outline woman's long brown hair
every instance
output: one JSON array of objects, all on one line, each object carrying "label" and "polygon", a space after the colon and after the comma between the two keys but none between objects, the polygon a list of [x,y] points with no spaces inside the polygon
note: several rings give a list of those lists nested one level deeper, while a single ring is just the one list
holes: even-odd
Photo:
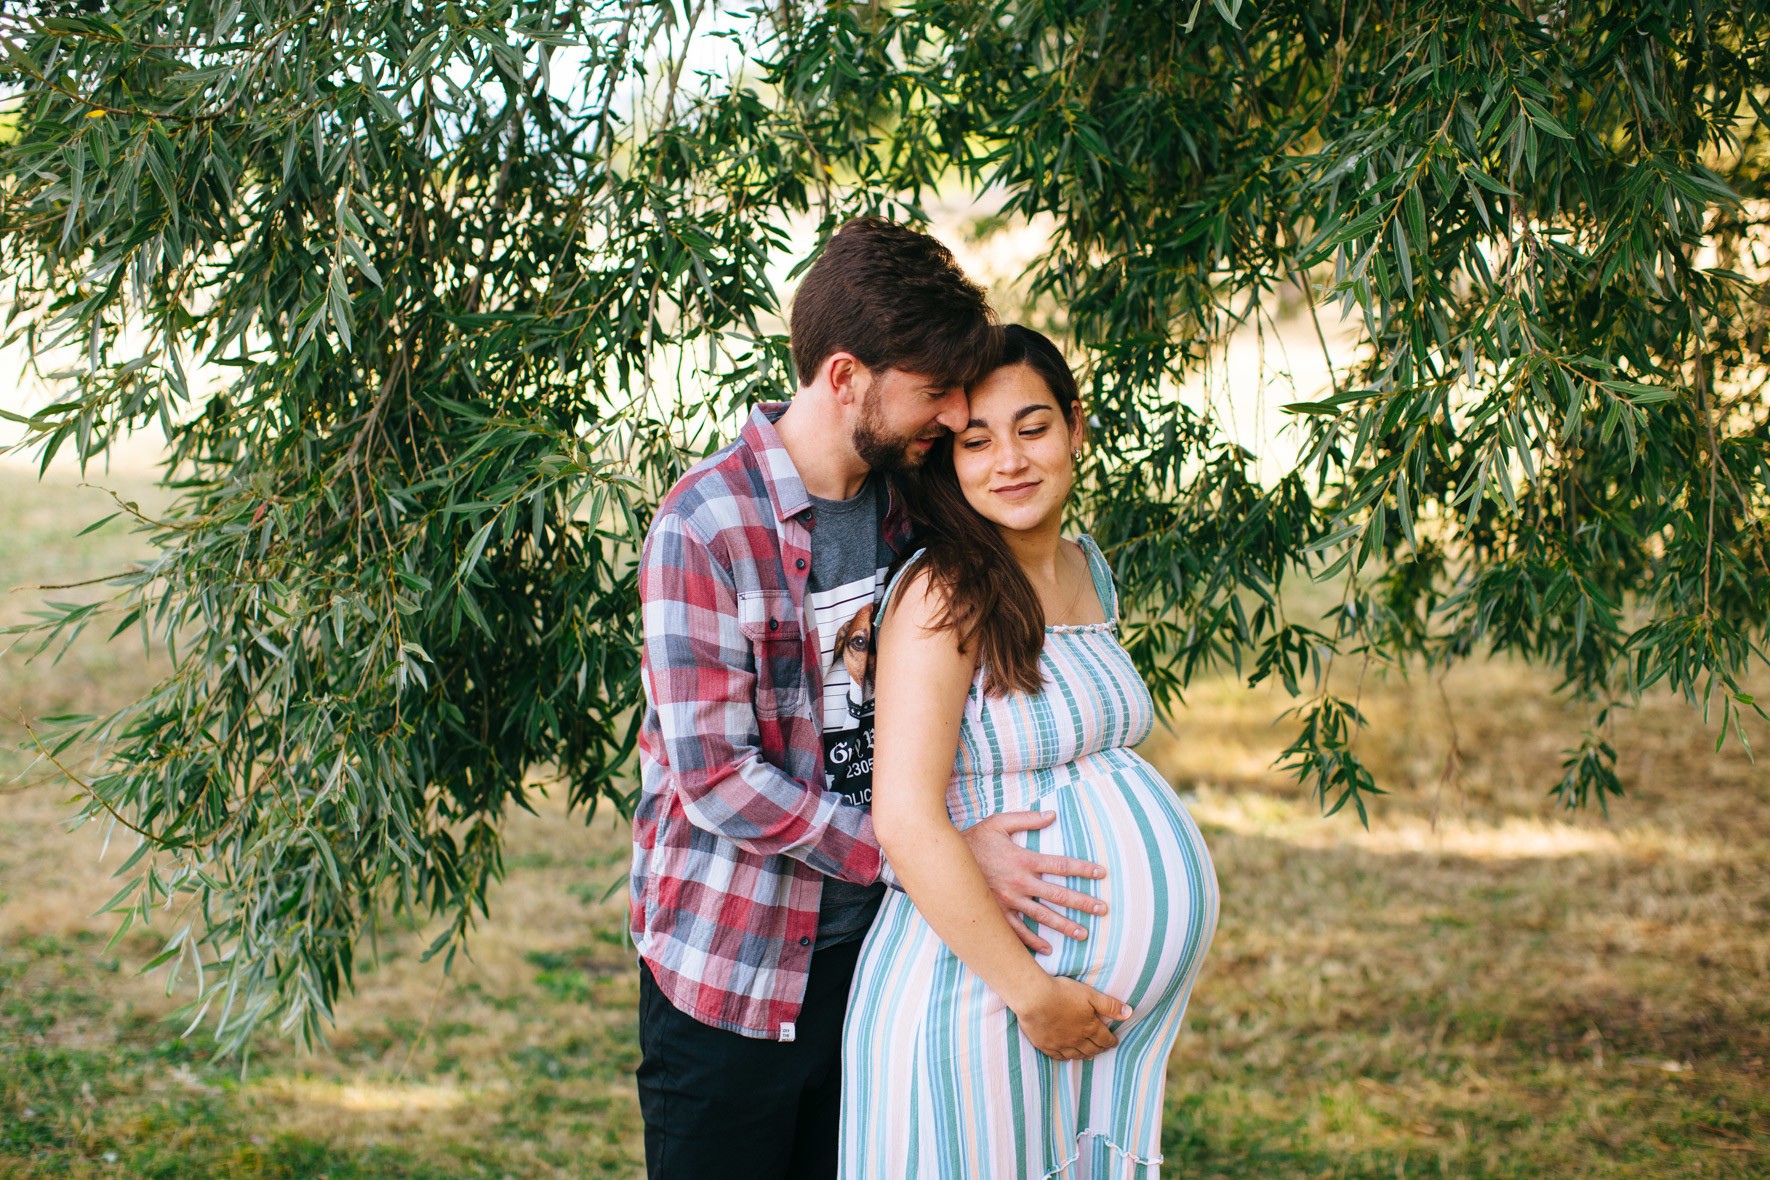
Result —
[{"label": "woman's long brown hair", "polygon": [[[1015,691],[1038,693],[1044,688],[1038,662],[1044,641],[1046,620],[1035,590],[1007,546],[997,525],[980,515],[963,496],[953,464],[953,435],[937,443],[923,467],[906,478],[907,501],[919,542],[927,551],[911,576],[925,575],[948,596],[945,608],[933,626],[957,632],[962,650],[978,650],[986,695],[999,696]],[[1019,324],[1001,328],[1002,349],[996,368],[1023,363],[1041,378],[1055,399],[1066,428],[1077,420],[1079,397],[1076,380],[1060,351],[1046,336]]]}]

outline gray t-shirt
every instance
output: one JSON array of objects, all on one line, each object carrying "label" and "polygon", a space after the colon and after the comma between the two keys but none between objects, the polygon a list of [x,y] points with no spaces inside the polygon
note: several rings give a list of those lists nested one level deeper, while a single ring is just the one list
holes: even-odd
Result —
[{"label": "gray t-shirt", "polygon": [[[893,555],[881,536],[887,501],[885,478],[875,472],[854,498],[842,502],[812,497],[811,566],[806,598],[807,618],[817,630],[823,675],[822,717],[827,789],[841,793],[850,805],[870,807],[872,792],[873,734],[873,614]],[[885,890],[881,885],[860,886],[828,877],[824,884],[815,948],[839,944],[865,935]]]}]

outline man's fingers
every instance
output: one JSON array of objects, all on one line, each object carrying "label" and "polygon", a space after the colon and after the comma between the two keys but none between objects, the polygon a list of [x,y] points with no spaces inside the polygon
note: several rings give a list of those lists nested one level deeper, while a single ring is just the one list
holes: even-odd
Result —
[{"label": "man's fingers", "polygon": [[1042,876],[1067,877],[1080,877],[1092,879],[1103,879],[1106,875],[1106,868],[1096,863],[1068,856],[1041,854],[1032,854],[1030,870]]},{"label": "man's fingers", "polygon": [[1033,894],[1047,905],[1099,915],[1107,914],[1108,906],[1105,900],[1072,889],[1041,880],[1033,889]]},{"label": "man's fingers", "polygon": [[[1046,827],[1056,819],[1056,811],[1015,811],[999,813],[979,821],[979,826],[987,824],[1008,832],[1037,830]],[[1054,860],[1067,858],[1048,857],[1044,859]]]},{"label": "man's fingers", "polygon": [[1051,929],[1072,939],[1083,940],[1087,938],[1087,932],[1084,928],[1042,905],[1031,897],[1018,904],[1019,911],[1039,925]]},{"label": "man's fingers", "polygon": [[1036,933],[1035,929],[1030,927],[1016,915],[1010,915],[1010,924],[1022,943],[1035,954],[1049,954],[1051,950],[1050,944]]},{"label": "man's fingers", "polygon": [[1001,905],[1001,909],[1011,928],[1024,946],[1035,954],[1048,954],[1051,950],[1050,944],[1037,934],[1036,930],[1025,922],[1017,911],[1007,905]]}]

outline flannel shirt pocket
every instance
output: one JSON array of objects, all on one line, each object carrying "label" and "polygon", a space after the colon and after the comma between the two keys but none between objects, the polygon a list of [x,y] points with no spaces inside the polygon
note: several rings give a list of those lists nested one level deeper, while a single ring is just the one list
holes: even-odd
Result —
[{"label": "flannel shirt pocket", "polygon": [[806,679],[804,636],[789,593],[776,591],[755,591],[738,593],[738,613],[741,630],[751,645],[756,673],[755,707],[759,719],[775,719],[798,710],[804,700]]}]

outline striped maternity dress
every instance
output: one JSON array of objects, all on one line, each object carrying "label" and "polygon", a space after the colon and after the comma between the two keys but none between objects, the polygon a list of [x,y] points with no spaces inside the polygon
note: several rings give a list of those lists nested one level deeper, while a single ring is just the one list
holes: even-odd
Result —
[{"label": "striped maternity dress", "polygon": [[1105,561],[1090,537],[1081,537],[1108,622],[1048,628],[1041,661],[1045,691],[986,698],[980,670],[967,698],[947,801],[950,817],[961,828],[1000,811],[1043,809],[1059,813],[1051,827],[1026,834],[1029,848],[1103,863],[1108,877],[1078,886],[1110,903],[1107,916],[1072,915],[1090,931],[1084,942],[1052,935],[1053,952],[1038,959],[1049,972],[1076,978],[1133,1006],[1133,1017],[1115,1025],[1119,1046],[1087,1061],[1056,1061],[1041,1054],[1019,1033],[1013,1012],[947,949],[902,892],[889,893],[861,951],[845,1025],[840,1175],[846,1180],[1145,1180],[1158,1175],[1165,1064],[1219,913],[1216,876],[1200,832],[1162,776],[1131,749],[1150,733],[1154,717],[1151,697],[1117,638],[1117,599]]}]

